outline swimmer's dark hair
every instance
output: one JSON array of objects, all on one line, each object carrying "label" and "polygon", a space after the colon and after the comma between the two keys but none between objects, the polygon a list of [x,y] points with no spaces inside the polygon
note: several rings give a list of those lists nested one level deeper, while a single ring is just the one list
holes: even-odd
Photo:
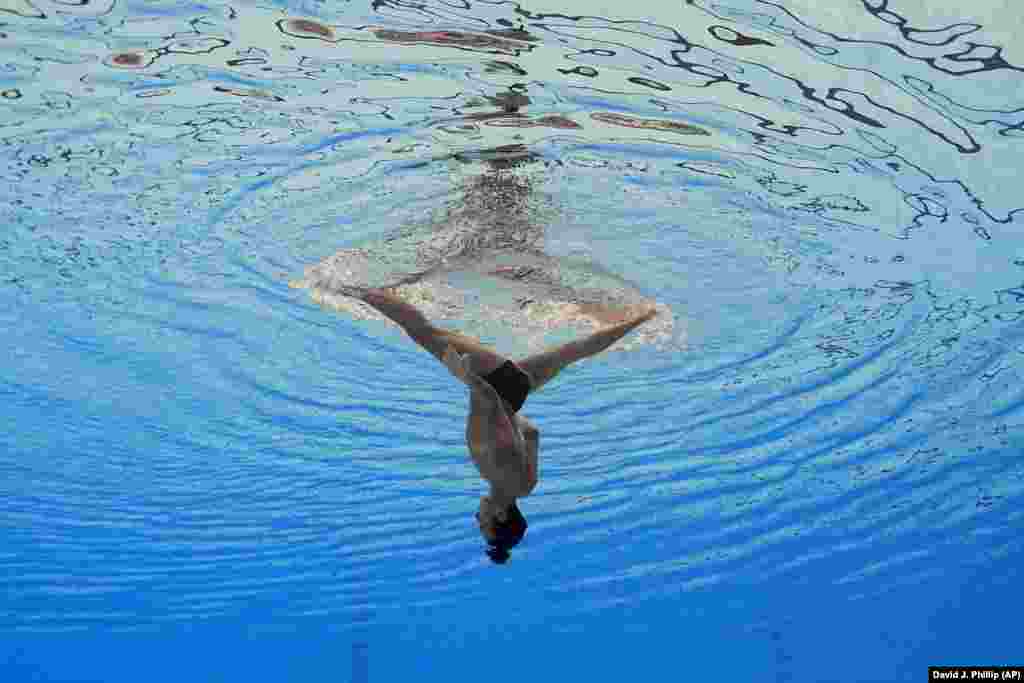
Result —
[{"label": "swimmer's dark hair", "polygon": [[517,505],[513,502],[507,513],[507,519],[504,523],[496,521],[496,536],[494,540],[489,542],[487,554],[495,564],[505,564],[510,557],[508,550],[517,545],[524,536],[528,526],[525,518]]}]

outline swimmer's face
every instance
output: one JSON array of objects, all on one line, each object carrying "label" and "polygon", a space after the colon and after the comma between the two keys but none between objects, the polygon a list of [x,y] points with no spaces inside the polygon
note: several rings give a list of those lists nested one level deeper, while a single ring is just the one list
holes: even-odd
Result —
[{"label": "swimmer's face", "polygon": [[513,498],[506,503],[504,498],[499,498],[499,503],[495,504],[494,500],[486,496],[481,499],[480,511],[476,513],[481,533],[488,544],[487,556],[494,562],[498,564],[505,564],[510,557],[509,550],[519,544],[526,532],[528,525],[526,520]]},{"label": "swimmer's face", "polygon": [[495,542],[497,535],[497,525],[507,520],[507,510],[500,510],[493,503],[489,497],[483,496],[480,500],[480,505],[476,517],[481,534],[488,543]]}]

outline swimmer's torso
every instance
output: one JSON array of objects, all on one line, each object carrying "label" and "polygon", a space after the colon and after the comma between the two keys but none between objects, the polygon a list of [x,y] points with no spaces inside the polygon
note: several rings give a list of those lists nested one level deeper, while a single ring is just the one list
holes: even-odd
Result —
[{"label": "swimmer's torso", "polygon": [[475,419],[472,411],[467,421],[466,438],[469,451],[482,477],[511,496],[522,497],[530,494],[537,483],[537,466],[539,439],[539,432],[529,421],[517,414],[511,414],[512,420],[522,436],[522,441],[525,445],[525,453],[517,452],[513,455],[511,446],[508,441],[495,437],[494,430],[485,428],[480,419]]}]

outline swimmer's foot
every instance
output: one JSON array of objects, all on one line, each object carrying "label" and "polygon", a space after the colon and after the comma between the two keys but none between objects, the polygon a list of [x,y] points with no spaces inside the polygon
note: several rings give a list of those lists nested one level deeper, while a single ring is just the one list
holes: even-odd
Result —
[{"label": "swimmer's foot", "polygon": [[598,329],[626,324],[635,326],[647,321],[656,316],[658,312],[654,305],[649,303],[642,303],[614,308],[608,306],[584,304],[579,306],[579,313],[591,319]]}]

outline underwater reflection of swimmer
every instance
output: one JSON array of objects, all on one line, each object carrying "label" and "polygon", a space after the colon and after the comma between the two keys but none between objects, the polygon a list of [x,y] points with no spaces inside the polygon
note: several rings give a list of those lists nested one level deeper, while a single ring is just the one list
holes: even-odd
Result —
[{"label": "underwater reflection of swimmer", "polygon": [[[514,169],[537,163],[539,158],[522,145],[508,145],[456,154],[458,162],[483,165],[488,171],[463,183],[458,201],[449,206],[443,217],[409,225],[381,237],[346,248],[305,269],[304,277],[290,283],[292,287],[308,289],[316,302],[360,319],[376,319],[380,314],[366,303],[336,294],[338,282],[365,287],[390,287],[395,295],[412,303],[433,319],[462,318],[476,336],[484,337],[511,327],[517,333],[511,343],[524,346],[517,350],[530,353],[549,343],[544,338],[578,328],[594,330],[618,320],[622,310],[646,300],[639,286],[587,257],[546,254],[548,215],[534,209],[532,178],[509,173]],[[665,303],[657,303],[660,312],[658,320],[619,346],[623,348],[644,344],[663,347],[681,345],[683,330],[675,325],[675,316]]]},{"label": "underwater reflection of swimmer", "polygon": [[518,498],[528,496],[538,484],[539,429],[518,413],[527,397],[553,379],[565,366],[605,350],[632,330],[658,314],[653,305],[643,304],[622,312],[619,322],[609,324],[590,335],[515,361],[505,358],[473,337],[434,326],[416,307],[399,298],[391,290],[342,286],[338,292],[361,300],[400,326],[410,338],[437,358],[470,389],[470,407],[466,429],[467,446],[480,474],[490,485],[488,494],[482,497],[476,516],[480,532],[489,545],[488,556],[496,563],[507,562],[510,548],[518,544],[525,534],[527,524],[516,502]]}]

